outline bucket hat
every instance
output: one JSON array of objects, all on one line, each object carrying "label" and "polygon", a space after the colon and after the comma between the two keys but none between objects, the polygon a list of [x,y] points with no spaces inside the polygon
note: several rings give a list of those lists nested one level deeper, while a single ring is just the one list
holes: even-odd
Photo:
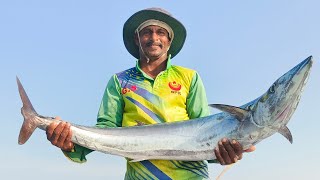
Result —
[{"label": "bucket hat", "polygon": [[170,13],[163,9],[159,8],[149,8],[137,12],[130,17],[124,24],[123,29],[123,40],[126,48],[131,55],[138,59],[140,58],[139,53],[139,48],[135,43],[134,36],[135,32],[139,25],[147,20],[151,19],[155,19],[164,22],[169,25],[172,29],[174,34],[174,37],[171,43],[171,45],[168,51],[168,54],[171,54],[171,58],[172,58],[179,53],[183,46],[186,38],[186,30],[182,23],[173,17]]}]

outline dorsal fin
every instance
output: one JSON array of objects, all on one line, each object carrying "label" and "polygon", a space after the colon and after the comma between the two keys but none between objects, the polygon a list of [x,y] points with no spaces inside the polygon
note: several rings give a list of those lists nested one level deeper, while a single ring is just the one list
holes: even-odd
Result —
[{"label": "dorsal fin", "polygon": [[240,108],[240,107],[233,106],[222,104],[209,104],[209,106],[220,110],[228,113],[235,117],[237,120],[242,121],[243,121],[245,117],[246,117],[249,112],[248,110]]}]

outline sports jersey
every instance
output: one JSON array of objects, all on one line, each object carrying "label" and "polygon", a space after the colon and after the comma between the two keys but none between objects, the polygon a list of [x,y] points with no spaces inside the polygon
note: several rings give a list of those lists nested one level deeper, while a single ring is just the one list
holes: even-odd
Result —
[{"label": "sports jersey", "polygon": [[[126,70],[116,74],[110,79],[106,88],[99,110],[96,126],[101,128],[110,127],[119,127],[134,126],[138,125],[137,120],[144,124],[152,124],[170,122],[192,119],[209,115],[209,111],[204,87],[199,75],[196,71],[176,65],[171,65],[171,61],[169,56],[166,69],[157,75],[154,79],[149,76],[140,69],[138,61],[135,67]],[[205,179],[209,178],[206,160],[193,162],[187,161],[165,160],[146,160],[138,162],[131,162],[128,158],[127,163],[127,171],[124,179]],[[74,152],[64,153],[72,160],[78,162],[86,162],[85,156],[92,151],[76,145]]]}]

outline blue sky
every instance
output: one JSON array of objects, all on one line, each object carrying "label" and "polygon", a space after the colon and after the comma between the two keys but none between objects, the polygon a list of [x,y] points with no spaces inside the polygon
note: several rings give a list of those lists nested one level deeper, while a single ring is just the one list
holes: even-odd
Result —
[{"label": "blue sky", "polygon": [[[185,25],[188,35],[184,48],[173,60],[173,64],[184,66],[197,70],[201,76],[205,85],[209,103],[221,103],[239,106],[263,94],[274,81],[284,73],[310,55],[314,56],[314,64],[309,81],[296,111],[288,125],[293,135],[294,142],[292,145],[279,135],[275,135],[258,144],[254,153],[244,155],[244,158],[225,174],[224,179],[320,179],[318,168],[320,146],[318,142],[320,121],[317,115],[320,88],[319,81],[319,45],[320,39],[319,10],[320,4],[317,0],[247,1],[206,1],[174,2],[166,0],[160,1],[88,1],[70,0],[45,1],[35,0],[25,1],[12,0],[8,1],[0,1],[0,99],[1,129],[0,134],[2,138],[0,158],[1,178],[17,180],[22,178],[39,179],[44,177],[48,180],[73,178],[80,179],[122,179],[125,171],[125,162],[123,158],[104,154],[97,152],[90,154],[86,164],[75,164],[67,160],[60,151],[48,142],[43,131],[37,130],[27,143],[21,147],[16,143],[22,120],[20,112],[21,104],[15,80],[16,75],[20,78],[37,112],[47,116],[59,116],[68,121],[82,125],[94,125],[98,109],[106,83],[113,74],[135,65],[135,60],[126,50],[122,41],[122,24],[136,11],[151,7],[161,7],[169,11]],[[219,165],[209,165],[211,177],[216,177],[223,168]]]}]

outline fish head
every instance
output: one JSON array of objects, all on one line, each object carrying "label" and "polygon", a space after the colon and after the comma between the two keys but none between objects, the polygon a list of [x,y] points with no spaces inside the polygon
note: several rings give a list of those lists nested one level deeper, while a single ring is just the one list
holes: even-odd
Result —
[{"label": "fish head", "polygon": [[312,57],[310,56],[286,73],[276,80],[268,90],[268,91],[255,101],[255,103],[251,105],[252,115],[254,121],[257,125],[262,126],[268,126],[277,129],[287,124],[295,110],[299,102],[301,94],[307,81],[312,64]]}]

